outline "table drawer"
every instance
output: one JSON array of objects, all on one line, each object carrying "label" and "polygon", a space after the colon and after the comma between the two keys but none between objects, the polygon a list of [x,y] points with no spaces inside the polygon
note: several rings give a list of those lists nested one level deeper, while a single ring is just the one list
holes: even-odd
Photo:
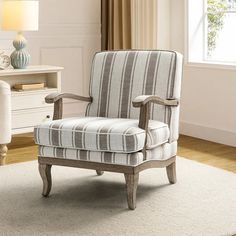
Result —
[{"label": "table drawer", "polygon": [[54,93],[52,92],[57,92],[56,88],[55,90],[46,91],[40,92],[36,91],[26,92],[13,92],[12,95],[12,109],[13,111],[20,110],[36,108],[45,107],[49,107],[53,105],[51,104],[46,104],[45,101],[45,97],[49,94]]},{"label": "table drawer", "polygon": [[31,109],[27,110],[13,111],[12,116],[12,129],[21,129],[29,127],[33,127],[41,123],[47,119],[48,116],[50,120],[51,118],[52,120],[53,112],[53,107],[47,107],[45,108]]}]

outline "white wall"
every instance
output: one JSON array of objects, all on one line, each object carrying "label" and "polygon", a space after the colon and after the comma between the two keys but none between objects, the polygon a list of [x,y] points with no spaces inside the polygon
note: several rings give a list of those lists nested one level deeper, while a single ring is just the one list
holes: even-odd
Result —
[{"label": "white wall", "polygon": [[[192,136],[234,146],[236,146],[236,69],[224,69],[212,68],[196,67],[185,65],[184,68],[184,74],[182,90],[181,117],[181,133]],[[184,17],[185,13],[184,6],[184,0],[171,0],[171,49],[184,53],[185,44],[185,21]]]},{"label": "white wall", "polygon": [[157,3],[157,15],[158,13],[157,22],[157,41],[158,49],[166,49],[170,47],[170,4],[171,0],[158,0]]},{"label": "white wall", "polygon": [[[40,15],[39,32],[28,32],[24,34],[28,41],[28,49],[30,52],[32,59],[31,64],[46,64],[64,66],[65,68],[62,75],[62,84],[63,92],[72,92],[77,94],[88,95],[88,88],[90,68],[93,54],[100,49],[100,0],[40,0]],[[0,50],[3,50],[9,54],[13,50],[12,45],[12,41],[15,36],[15,32],[4,32],[0,31]],[[65,109],[67,115],[75,115],[82,112],[85,105],[71,100],[66,102]]]}]

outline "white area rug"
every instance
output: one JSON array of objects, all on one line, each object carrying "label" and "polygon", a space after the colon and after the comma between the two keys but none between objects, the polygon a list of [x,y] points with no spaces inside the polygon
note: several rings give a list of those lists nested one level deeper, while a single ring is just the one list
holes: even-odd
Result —
[{"label": "white area rug", "polygon": [[177,163],[178,183],[174,185],[169,185],[164,169],[152,169],[141,173],[137,197],[137,208],[134,212],[127,209],[124,180],[124,175],[106,172],[103,176],[97,177],[94,171],[62,167],[53,167],[52,171],[53,177],[53,186],[50,198],[41,198],[42,183],[38,173],[36,161],[0,167],[0,235],[23,235],[82,235],[111,236],[128,235],[183,236],[187,235],[200,236],[215,236],[232,235],[236,233],[236,175],[232,173],[187,160],[183,158],[178,158]]}]

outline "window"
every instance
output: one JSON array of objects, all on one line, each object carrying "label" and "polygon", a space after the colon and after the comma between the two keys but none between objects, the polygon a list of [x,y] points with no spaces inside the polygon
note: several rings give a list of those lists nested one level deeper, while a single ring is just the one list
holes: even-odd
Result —
[{"label": "window", "polygon": [[188,0],[188,58],[190,62],[204,62],[227,63],[236,63],[236,0]]}]

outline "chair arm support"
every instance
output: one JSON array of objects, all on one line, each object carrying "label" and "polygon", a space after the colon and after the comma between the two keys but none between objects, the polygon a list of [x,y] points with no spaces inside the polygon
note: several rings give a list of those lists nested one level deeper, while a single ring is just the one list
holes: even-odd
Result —
[{"label": "chair arm support", "polygon": [[178,106],[179,104],[179,100],[175,99],[163,99],[157,96],[153,95],[143,95],[136,97],[132,102],[134,107],[139,107],[140,109],[139,124],[139,128],[141,128],[147,131],[148,129],[148,125],[150,117],[150,107],[151,103],[153,103],[166,106]]},{"label": "chair arm support", "polygon": [[67,93],[51,93],[53,94],[49,94],[45,99],[46,103],[54,103],[61,99],[66,98],[71,99],[78,100],[86,102],[92,102],[92,98],[90,97],[85,97],[73,94]]},{"label": "chair arm support", "polygon": [[132,102],[134,107],[140,107],[146,105],[148,103],[153,103],[166,106],[178,106],[179,104],[179,100],[175,99],[163,99],[157,96],[153,95],[143,95],[136,97]]},{"label": "chair arm support", "polygon": [[85,97],[72,94],[68,93],[53,93],[46,96],[45,101],[47,103],[54,103],[54,109],[53,120],[55,120],[62,119],[63,111],[63,101],[62,103],[63,98],[73,99],[86,102],[92,102],[92,98],[90,97]]},{"label": "chair arm support", "polygon": [[153,95],[142,95],[135,98],[132,103],[134,107],[140,108],[139,123],[139,128],[143,129],[146,131],[145,144],[143,151],[144,155],[146,155],[146,150],[147,136],[148,128],[150,117],[150,113],[151,103],[153,103],[166,106],[178,106],[179,104],[179,100],[175,99],[163,99],[157,96]]}]

